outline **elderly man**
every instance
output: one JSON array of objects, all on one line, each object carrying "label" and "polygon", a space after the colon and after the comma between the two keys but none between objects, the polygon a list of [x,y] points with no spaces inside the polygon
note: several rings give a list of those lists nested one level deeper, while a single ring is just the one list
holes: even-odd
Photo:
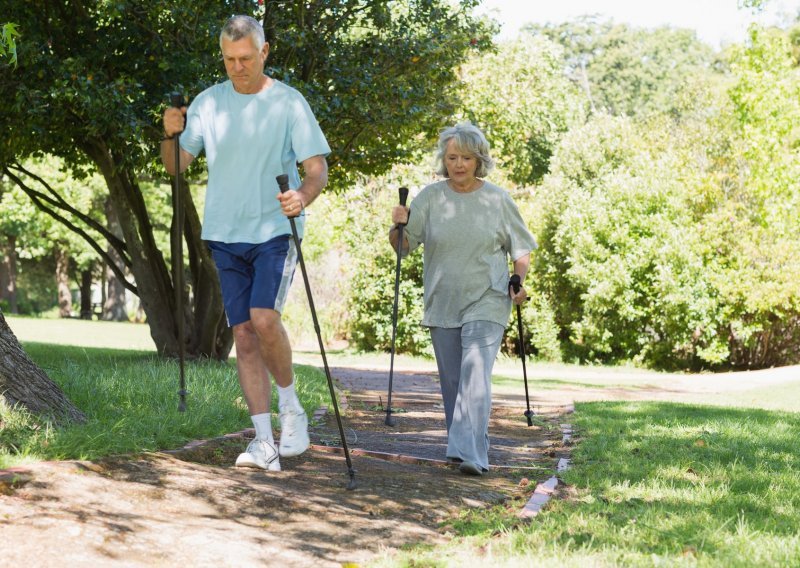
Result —
[{"label": "elderly man", "polygon": [[[270,50],[261,25],[254,18],[239,15],[228,19],[221,32],[220,46],[228,80],[200,92],[188,108],[168,108],[163,115],[165,138],[161,144],[161,158],[169,174],[176,173],[174,137],[180,133],[180,171],[184,170],[204,149],[208,167],[208,181],[202,233],[217,266],[228,324],[233,328],[239,379],[257,436],[236,460],[236,465],[280,472],[279,456],[296,456],[308,449],[308,419],[296,396],[290,340],[280,318],[297,260],[288,217],[297,217],[298,232],[302,235],[305,208],[313,202],[327,182],[327,156],[331,150],[307,102],[299,92],[263,73]],[[271,374],[277,382],[281,428],[279,451],[274,445],[270,414]],[[289,175],[291,190],[281,194],[274,178],[283,172]],[[304,176],[301,182],[296,163],[302,163]]]}]

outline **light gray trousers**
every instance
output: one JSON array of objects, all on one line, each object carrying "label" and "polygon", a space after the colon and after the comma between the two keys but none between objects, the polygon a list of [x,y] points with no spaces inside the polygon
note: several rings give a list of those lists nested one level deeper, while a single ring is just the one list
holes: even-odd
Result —
[{"label": "light gray trousers", "polygon": [[505,328],[494,322],[476,321],[466,323],[460,328],[445,328],[431,327],[430,331],[439,374],[448,434],[447,457],[469,461],[488,471],[488,450],[489,446],[488,427],[491,408],[491,374]]}]

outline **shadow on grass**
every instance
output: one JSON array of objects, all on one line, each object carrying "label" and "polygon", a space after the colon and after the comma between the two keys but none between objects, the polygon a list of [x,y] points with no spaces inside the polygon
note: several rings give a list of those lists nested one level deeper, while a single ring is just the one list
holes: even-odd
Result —
[{"label": "shadow on grass", "polygon": [[800,552],[797,534],[800,518],[800,454],[797,450],[800,437],[800,414],[748,409],[655,402],[578,402],[573,420],[577,434],[571,469],[561,475],[566,484],[560,491],[561,498],[551,502],[543,515],[530,524],[522,523],[511,510],[467,511],[450,525],[458,535],[486,537],[514,529],[510,534],[516,554],[528,558],[558,549],[560,561],[574,557],[601,565],[651,565],[656,554],[679,564],[695,558],[701,565],[795,565]]},{"label": "shadow on grass", "polygon": [[740,546],[744,549],[773,538],[794,540],[800,520],[800,454],[797,450],[800,433],[800,414],[700,405],[651,402],[599,402],[576,404],[575,423],[581,436],[573,456],[573,467],[563,478],[576,489],[578,499],[558,507],[559,514],[573,520],[583,515],[586,531],[561,532],[558,538],[571,547],[625,546],[643,553],[671,554],[687,549],[719,557]]},{"label": "shadow on grass", "polygon": [[[71,424],[61,428],[39,427],[32,418],[19,421],[19,427],[12,432],[5,430],[0,438],[0,452],[5,452],[7,461],[12,463],[14,455],[40,459],[94,459],[109,455],[177,448],[191,440],[210,438],[241,430],[251,425],[238,381],[235,363],[207,360],[186,360],[185,376],[188,393],[186,412],[178,412],[180,374],[177,360],[160,357],[153,352],[29,343],[25,347],[29,355],[87,416],[86,424]],[[307,411],[312,411],[329,397],[324,375],[312,367],[298,365],[294,368],[299,379],[297,393]],[[277,394],[273,388],[273,409],[277,412]]]}]

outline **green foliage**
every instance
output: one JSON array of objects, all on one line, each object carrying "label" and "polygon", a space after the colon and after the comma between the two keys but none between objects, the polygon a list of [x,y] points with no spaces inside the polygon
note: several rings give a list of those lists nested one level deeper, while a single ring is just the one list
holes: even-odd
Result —
[{"label": "green foliage", "polygon": [[797,159],[800,82],[785,33],[753,30],[749,46],[733,52],[731,63],[734,81],[725,99],[712,90],[690,87],[694,104],[682,97],[681,121],[653,118],[646,122],[598,117],[566,136],[557,153],[552,172],[538,196],[543,212],[539,232],[542,249],[534,269],[555,312],[565,355],[583,361],[635,361],[659,367],[759,368],[800,361],[800,292],[796,284],[800,275],[800,191]]},{"label": "green foliage", "polygon": [[[51,254],[37,258],[20,258],[17,265],[17,309],[19,314],[35,315],[57,306],[57,284],[55,276],[55,259]],[[5,310],[6,306],[0,305]]]},{"label": "green foliage", "polygon": [[733,50],[731,66],[736,80],[729,92],[733,117],[730,150],[718,158],[723,181],[719,189],[722,201],[712,220],[729,224],[729,231],[711,241],[727,256],[726,262],[720,264],[717,285],[725,302],[732,340],[734,362],[737,366],[756,367],[794,363],[800,360],[800,263],[800,131],[800,72],[797,68],[788,35],[782,31],[751,28],[749,45]]},{"label": "green foliage", "polygon": [[[352,345],[358,349],[368,351],[374,350],[387,351],[391,348],[394,291],[397,257],[388,240],[388,230],[391,224],[390,210],[398,201],[397,192],[377,188],[386,187],[380,182],[376,185],[362,186],[358,192],[352,191],[347,194],[347,230],[343,237],[353,258],[351,288],[349,302],[349,331]],[[432,355],[429,335],[426,329],[420,326],[423,312],[422,250],[417,250],[403,259],[401,264],[396,339],[395,343],[397,352],[419,355]]]},{"label": "green foliage", "polygon": [[[558,338],[559,329],[555,319],[555,314],[546,295],[541,292],[534,292],[521,308],[525,346],[526,359],[535,359],[540,361],[557,362],[562,361],[561,345]],[[503,348],[503,352],[516,357],[519,353],[519,335],[516,308],[513,308],[506,334],[506,344]],[[533,285],[528,284],[528,288],[535,289]]]},{"label": "green foliage", "polygon": [[572,126],[582,121],[583,109],[576,90],[563,75],[560,48],[546,38],[529,38],[499,45],[495,52],[475,55],[462,66],[461,73],[465,84],[463,95],[463,116],[482,128],[490,142],[500,170],[512,183],[526,185],[540,181],[549,168],[550,157],[561,136]]},{"label": "green foliage", "polygon": [[[85,2],[81,9],[50,2],[53,11],[31,3],[14,3],[7,12],[26,32],[26,41],[19,45],[21,64],[17,73],[6,75],[1,94],[10,108],[2,123],[13,124],[13,143],[6,148],[23,153],[44,149],[78,163],[87,163],[81,149],[85,142],[98,137],[126,163],[138,168],[154,163],[156,142],[161,136],[159,117],[170,91],[177,89],[190,97],[226,76],[219,57],[218,31],[231,13],[255,13],[256,3],[244,0],[201,5],[189,1],[171,2],[168,11],[160,0],[134,3]],[[266,2],[265,30],[272,47],[268,63],[270,72],[300,90],[307,97],[334,151],[330,157],[332,186],[338,188],[358,173],[374,174],[387,171],[396,161],[409,159],[452,113],[457,80],[454,69],[467,53],[487,47],[492,29],[470,15],[477,1],[466,0],[453,4],[445,0],[400,1],[388,8],[383,0],[316,0],[312,2]],[[61,15],[58,22],[49,19],[55,11]]]},{"label": "green foliage", "polygon": [[[326,191],[306,211],[306,223],[302,246],[302,251],[307,271],[323,342],[328,343],[346,338],[348,334],[348,317],[347,300],[350,294],[352,267],[350,252],[341,237],[342,231],[346,230],[347,206],[342,196]],[[301,344],[316,345],[317,339],[300,270],[297,266],[292,286],[282,316],[294,345]]]},{"label": "green foliage", "polygon": [[584,92],[593,109],[615,115],[644,116],[654,113],[676,113],[675,101],[687,80],[698,75],[713,80],[712,66],[715,62],[711,47],[699,41],[691,30],[663,27],[652,30],[631,28],[624,24],[614,24],[609,21],[598,21],[597,17],[583,17],[567,23],[525,27],[530,34],[546,36],[564,48],[564,63],[570,76]]},{"label": "green foliage", "polygon": [[[350,331],[353,344],[357,349],[389,351],[391,345],[396,257],[388,243],[384,243],[383,251],[365,258],[366,262],[357,264],[357,271],[352,282],[351,319]],[[423,315],[422,304],[422,251],[416,251],[402,261],[400,278],[396,344],[396,351],[416,355],[432,355],[428,332],[419,325]]]},{"label": "green foliage", "polygon": [[17,65],[16,39],[19,35],[16,24],[12,23],[4,23],[0,31],[0,57],[9,56],[9,63],[13,65]]},{"label": "green foliage", "polygon": [[650,137],[627,120],[601,116],[566,136],[555,161],[553,171],[538,196],[543,209],[543,224],[539,233],[541,252],[537,255],[534,271],[538,282],[554,307],[567,359],[610,361],[637,360],[663,366],[672,361],[691,362],[684,352],[699,341],[704,348],[715,344],[716,337],[693,337],[692,333],[717,315],[717,305],[702,279],[702,259],[690,239],[686,186],[674,178],[675,157],[670,151],[668,142],[657,142],[669,132],[656,124],[649,125]]},{"label": "green foliage", "polygon": [[[60,158],[49,156],[31,159],[11,170],[24,186],[26,191],[19,185],[6,182],[0,184],[0,234],[16,236],[19,257],[35,259],[51,254],[55,245],[68,250],[79,267],[86,267],[96,260],[97,256],[86,240],[40,208],[40,205],[63,216],[68,222],[79,226],[83,224],[76,216],[52,204],[54,194],[69,203],[76,210],[87,215],[102,225],[105,217],[102,206],[107,196],[107,189],[100,175],[88,175],[69,169]],[[102,242],[99,233],[87,227],[86,232],[96,242]],[[34,171],[36,177],[29,175]]]},{"label": "green foliage", "polygon": [[382,0],[318,0],[310,3],[268,2],[266,12],[267,38],[274,37],[274,47],[268,63],[274,75],[299,89],[308,99],[334,151],[329,157],[331,168],[331,187],[339,191],[357,182],[360,175],[378,175],[388,172],[393,164],[411,161],[425,148],[452,115],[459,96],[456,68],[470,52],[484,50],[489,44],[493,29],[470,14],[478,1],[405,0],[388,4]]}]

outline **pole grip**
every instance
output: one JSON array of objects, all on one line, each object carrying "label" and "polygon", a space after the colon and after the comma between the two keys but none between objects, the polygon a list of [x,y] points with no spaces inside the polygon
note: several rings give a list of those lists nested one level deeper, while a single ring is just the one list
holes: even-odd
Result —
[{"label": "pole grip", "polygon": [[179,108],[183,106],[184,102],[184,96],[177,92],[170,93],[170,102],[172,107]]},{"label": "pole grip", "polygon": [[407,187],[400,187],[399,190],[399,204],[402,206],[406,206],[407,198],[408,198],[409,190]]},{"label": "pole grip", "polygon": [[281,174],[275,177],[278,184],[280,192],[284,193],[289,190],[288,179],[288,174]]},{"label": "pole grip", "polygon": [[518,293],[520,289],[521,285],[521,280],[519,275],[513,274],[510,278],[509,283],[509,287],[513,289],[514,293]]}]

